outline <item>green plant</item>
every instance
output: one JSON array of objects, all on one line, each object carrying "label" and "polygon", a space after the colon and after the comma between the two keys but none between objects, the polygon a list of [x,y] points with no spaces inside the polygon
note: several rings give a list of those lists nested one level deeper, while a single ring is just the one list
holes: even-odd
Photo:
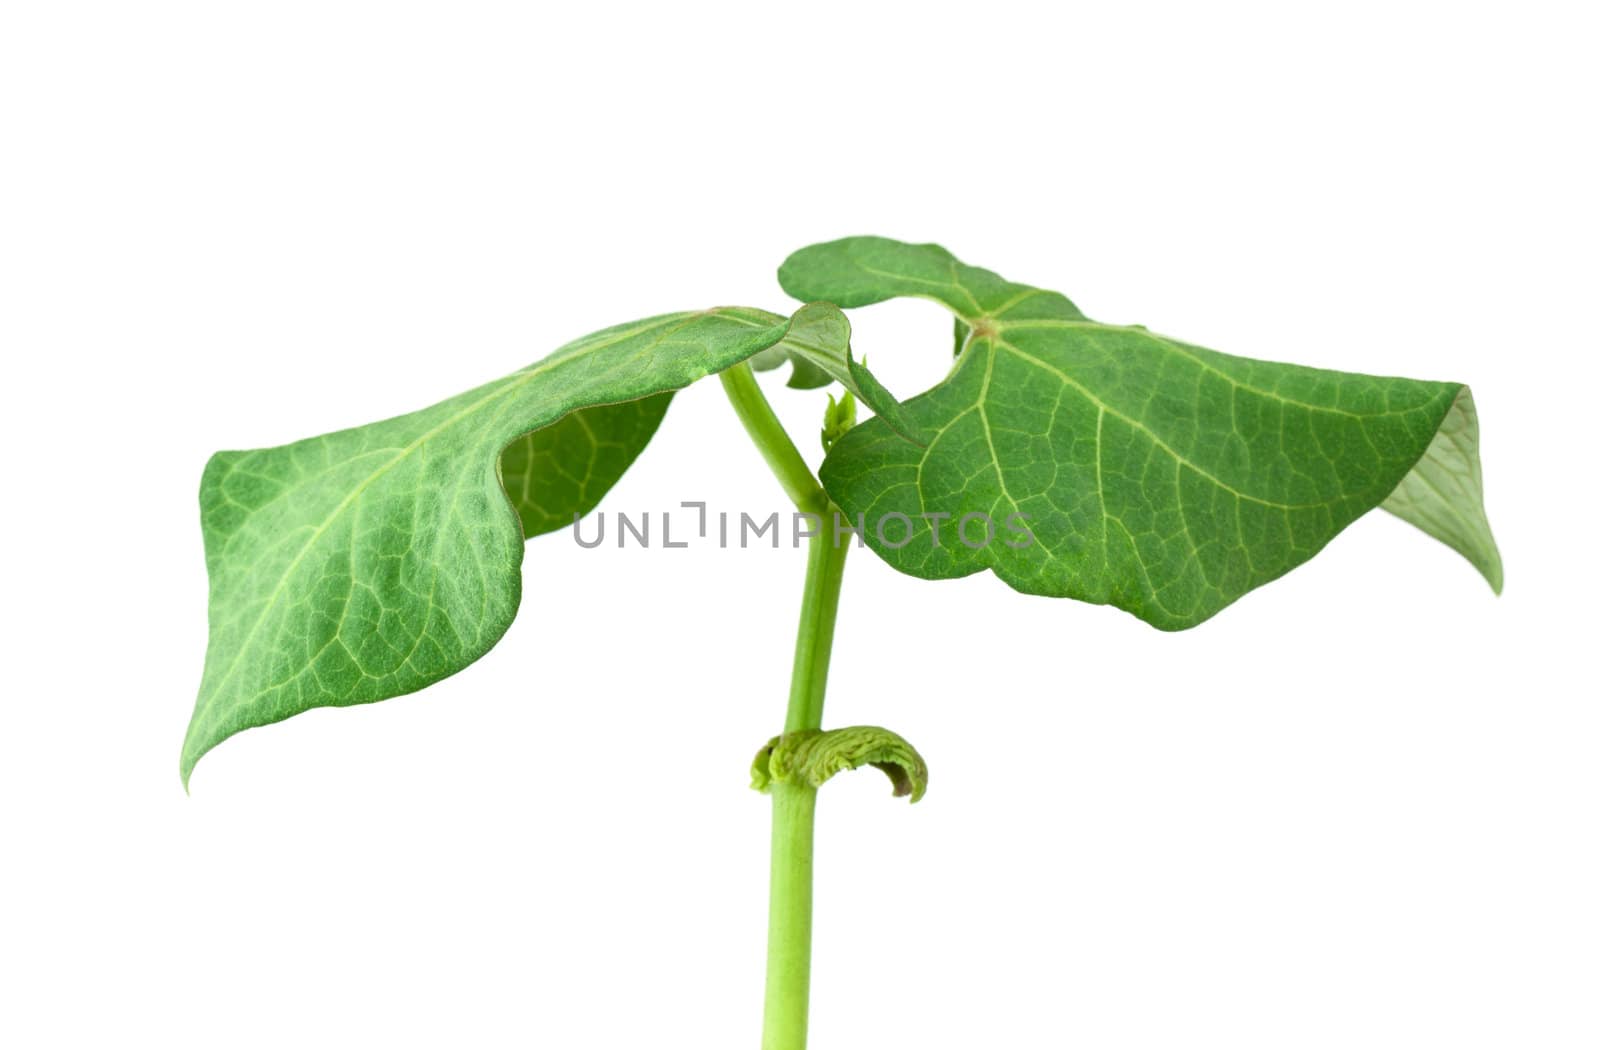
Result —
[{"label": "green plant", "polygon": [[[675,390],[718,373],[735,411],[798,510],[829,524],[812,535],[789,700],[782,731],[757,753],[752,780],[773,796],[772,891],[764,1046],[784,1050],[804,1046],[810,950],[812,830],[816,789],[833,773],[870,764],[889,772],[897,794],[921,797],[928,773],[920,755],[894,733],[871,726],[822,731],[823,696],[850,531],[901,572],[934,580],[991,570],[1016,590],[1118,606],[1162,630],[1187,629],[1310,558],[1355,518],[1380,505],[1458,550],[1500,591],[1502,565],[1483,510],[1474,403],[1465,385],[1348,374],[1231,357],[1132,328],[1091,322],[1067,298],[964,265],[940,247],[854,237],[800,250],[780,268],[782,288],[805,304],[790,318],[743,307],[653,317],[583,337],[524,370],[419,412],[273,449],[216,454],[202,477],[201,504],[210,586],[210,634],[203,678],[180,761],[185,784],[199,757],[232,734],[319,706],[363,704],[418,690],[465,667],[498,642],[518,608],[523,539],[569,524],[591,510],[652,437]],[[955,358],[945,380],[900,403],[852,355],[845,309],[905,295],[935,300],[955,314]],[[822,469],[815,476],[768,406],[752,371],[786,364],[791,387],[843,386],[824,416]],[[876,414],[856,426],[857,401]]]}]

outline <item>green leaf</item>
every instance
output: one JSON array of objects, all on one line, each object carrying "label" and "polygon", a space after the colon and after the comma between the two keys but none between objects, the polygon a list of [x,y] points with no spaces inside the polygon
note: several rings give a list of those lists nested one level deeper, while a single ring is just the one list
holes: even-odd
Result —
[{"label": "green leaf", "polygon": [[958,349],[974,319],[1003,315],[1011,320],[1085,320],[1084,315],[1062,294],[1010,282],[987,270],[965,265],[939,245],[913,245],[878,237],[854,237],[809,247],[792,254],[779,269],[779,283],[792,296],[802,288],[826,289],[820,299],[846,309],[868,305],[900,297],[918,297],[942,303],[956,315]]},{"label": "green leaf", "polygon": [[970,334],[970,328],[959,316],[955,316],[954,323],[953,356],[959,356]]},{"label": "green leaf", "polygon": [[671,391],[635,400],[577,410],[554,423],[514,440],[500,455],[501,480],[521,518],[525,536],[532,537],[572,525],[575,517],[587,514],[626,471],[654,435],[672,399]]},{"label": "green leaf", "polygon": [[917,444],[923,443],[920,436],[905,418],[896,399],[867,369],[864,362],[855,361],[850,348],[850,326],[843,314],[831,303],[811,303],[795,314],[790,334],[781,344],[759,354],[750,362],[757,371],[773,370],[788,360],[794,368],[787,386],[798,388],[818,388],[836,380],[898,433]]},{"label": "green leaf", "polygon": [[964,265],[939,246],[855,237],[801,250],[784,263],[779,280],[791,295],[854,307],[908,294],[943,302],[966,328],[965,347],[947,380],[901,406],[908,424],[930,437],[926,448],[916,448],[873,419],[834,443],[820,472],[829,495],[851,516],[866,516],[866,542],[896,569],[924,578],[951,578],[989,569],[1018,591],[1116,605],[1165,630],[1190,627],[1312,557],[1348,523],[1397,494],[1396,512],[1462,550],[1498,588],[1500,562],[1483,516],[1471,395],[1459,384],[1364,376],[1233,357],[1129,327],[1090,322],[1067,298]]},{"label": "green leaf", "polygon": [[828,406],[824,414],[824,423],[820,436],[824,453],[841,437],[857,424],[856,405],[855,396],[847,389],[837,401],[830,393]]},{"label": "green leaf", "polygon": [[838,773],[871,765],[889,776],[895,797],[907,797],[913,805],[925,795],[929,773],[926,761],[903,737],[884,728],[875,726],[853,726],[827,731],[815,729],[790,731],[772,738],[758,752],[751,764],[751,788],[764,793],[770,792],[773,784],[794,781],[820,787]]},{"label": "green leaf", "polygon": [[751,359],[751,367],[759,372],[770,371],[789,363],[793,368],[787,386],[798,389],[819,389],[836,380],[848,380],[847,366],[850,326],[843,313],[827,304],[819,303],[802,307],[793,317],[789,333],[783,342],[759,353]]},{"label": "green leaf", "polygon": [[1480,571],[1497,594],[1503,589],[1502,561],[1485,513],[1481,469],[1478,453],[1478,421],[1470,389],[1462,387],[1424,455],[1382,504],[1383,508],[1447,544],[1470,561]]},{"label": "green leaf", "polygon": [[[575,341],[524,370],[416,413],[275,448],[216,454],[203,474],[200,497],[210,586],[209,641],[202,681],[180,760],[185,783],[200,756],[234,733],[317,707],[367,703],[415,691],[458,671],[488,651],[509,627],[520,598],[524,526],[501,484],[501,451],[512,451],[511,477],[528,478],[523,508],[530,532],[542,530],[567,510],[582,512],[627,465],[657,424],[669,393],[778,343],[789,330],[786,319],[754,309],[723,308],[662,316],[608,329]],[[596,407],[641,400],[633,409],[597,412]],[[521,436],[552,424],[554,432],[529,442]],[[596,432],[592,445],[575,439],[586,425]],[[559,483],[541,474],[547,468],[563,476]]]}]

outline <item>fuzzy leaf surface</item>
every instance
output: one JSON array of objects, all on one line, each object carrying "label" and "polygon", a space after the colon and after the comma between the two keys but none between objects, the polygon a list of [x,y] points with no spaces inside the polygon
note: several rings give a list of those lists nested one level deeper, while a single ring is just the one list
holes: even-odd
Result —
[{"label": "fuzzy leaf surface", "polygon": [[529,538],[563,528],[593,509],[641,453],[658,428],[674,395],[670,391],[639,399],[576,410],[549,425],[515,439],[500,455],[502,483],[521,519],[525,536]]},{"label": "fuzzy leaf surface", "polygon": [[1478,452],[1478,418],[1470,389],[1463,386],[1425,454],[1383,503],[1383,508],[1453,548],[1474,565],[1498,595],[1503,587],[1503,564],[1484,509],[1482,473]]},{"label": "fuzzy leaf surface", "polygon": [[[962,348],[946,380],[900,406],[909,425],[928,439],[920,449],[874,418],[855,428],[831,446],[820,476],[831,497],[851,516],[866,516],[866,542],[894,567],[920,578],[953,578],[989,569],[1018,591],[1115,605],[1164,630],[1194,627],[1246,593],[1310,559],[1350,522],[1402,491],[1397,513],[1466,553],[1498,589],[1498,559],[1482,510],[1474,414],[1465,426],[1471,396],[1461,384],[1366,376],[1230,356],[1131,327],[1091,322],[1065,297],[965,265],[942,248],[862,236],[809,247],[789,257],[779,279],[790,295],[854,308],[904,295],[936,300],[955,313]],[[1413,470],[1423,481],[1442,470],[1464,482],[1425,498],[1411,491]]]},{"label": "fuzzy leaf surface", "polygon": [[800,389],[818,389],[836,381],[895,430],[915,443],[922,443],[900,410],[900,404],[866,367],[864,362],[855,359],[850,346],[851,330],[847,319],[832,303],[810,303],[794,315],[789,334],[781,343],[755,356],[750,363],[756,371],[774,370],[787,361],[792,366],[787,386]]},{"label": "fuzzy leaf surface", "polygon": [[[652,434],[671,392],[781,342],[789,321],[757,309],[723,308],[657,317],[587,335],[523,370],[418,412],[273,448],[215,454],[203,474],[200,497],[210,589],[208,646],[202,681],[180,760],[185,782],[201,755],[232,734],[316,707],[362,704],[412,692],[454,673],[483,655],[504,634],[518,607],[525,521],[538,531],[598,498]],[[524,520],[501,484],[501,453],[509,448]],[[530,442],[522,437],[553,424],[555,430]],[[586,425],[593,440],[577,440]]]}]

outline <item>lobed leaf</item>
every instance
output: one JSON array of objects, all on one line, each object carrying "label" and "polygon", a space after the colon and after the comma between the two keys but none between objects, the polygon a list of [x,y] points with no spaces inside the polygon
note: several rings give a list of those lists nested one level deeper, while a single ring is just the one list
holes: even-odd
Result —
[{"label": "lobed leaf", "polygon": [[1018,591],[1115,605],[1164,630],[1190,627],[1312,557],[1354,518],[1381,504],[1464,553],[1499,590],[1499,558],[1482,507],[1476,423],[1469,391],[1460,384],[1365,376],[1233,357],[1148,332],[1089,321],[1066,297],[963,264],[943,248],[862,236],[814,246],[794,253],[779,272],[789,294],[851,308],[905,295],[933,299],[955,313],[959,357],[948,379],[901,406],[906,427],[927,436],[926,447],[912,445],[875,418],[834,442],[820,472],[829,495],[852,517],[865,516],[865,539],[892,567],[922,578],[951,578],[989,569]]},{"label": "lobed leaf", "polygon": [[[274,448],[216,454],[203,474],[200,497],[210,587],[208,647],[202,681],[180,760],[185,783],[199,758],[229,735],[316,707],[362,704],[412,692],[458,671],[488,651],[507,630],[520,600],[523,540],[589,509],[630,463],[657,427],[671,392],[780,343],[791,330],[787,319],[755,309],[723,308],[657,317],[585,336],[522,371],[415,413]],[[812,319],[836,310],[823,306],[807,313]]]}]

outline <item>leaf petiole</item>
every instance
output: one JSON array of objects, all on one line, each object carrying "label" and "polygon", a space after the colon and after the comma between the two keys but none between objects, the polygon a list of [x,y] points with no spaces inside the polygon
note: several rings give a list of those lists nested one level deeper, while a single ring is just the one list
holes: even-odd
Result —
[{"label": "leaf petiole", "polygon": [[741,362],[721,372],[719,378],[738,417],[781,485],[798,510],[805,513],[823,515],[830,509],[831,501],[797,449],[761,391],[749,362]]}]

